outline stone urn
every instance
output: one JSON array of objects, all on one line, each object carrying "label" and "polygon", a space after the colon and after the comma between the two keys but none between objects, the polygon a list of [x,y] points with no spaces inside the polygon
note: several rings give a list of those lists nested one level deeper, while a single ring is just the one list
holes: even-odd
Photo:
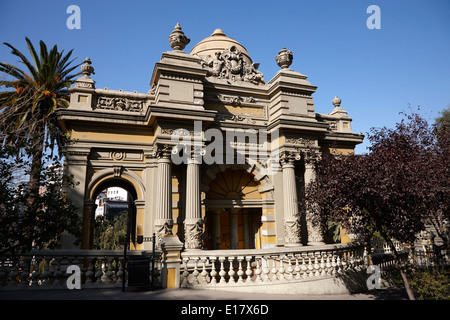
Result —
[{"label": "stone urn", "polygon": [[91,65],[92,63],[89,57],[87,57],[84,62],[84,63],[81,67],[82,72],[85,76],[89,77],[92,74],[96,74],[94,73],[94,69]]},{"label": "stone urn", "polygon": [[179,23],[178,22],[173,31],[169,36],[169,42],[172,49],[176,51],[180,51],[184,49],[186,45],[190,43],[190,39],[185,36],[184,32],[183,32]]},{"label": "stone urn", "polygon": [[278,65],[279,66],[283,69],[285,69],[289,67],[292,63],[293,59],[293,56],[292,51],[285,49],[287,48],[282,48],[282,50],[278,52],[280,53],[275,57],[275,59]]},{"label": "stone urn", "polygon": [[332,101],[332,104],[337,108],[339,108],[341,103],[341,99],[339,99],[336,95],[335,97]]}]

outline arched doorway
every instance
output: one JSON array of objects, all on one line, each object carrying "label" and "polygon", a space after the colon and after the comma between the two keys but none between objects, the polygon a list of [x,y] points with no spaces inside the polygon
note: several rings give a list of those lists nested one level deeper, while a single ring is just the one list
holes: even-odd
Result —
[{"label": "arched doorway", "polygon": [[[138,198],[136,190],[130,182],[124,179],[115,177],[104,180],[97,185],[95,187],[91,193],[91,197],[90,201],[94,202],[100,194],[106,190],[114,190],[121,189],[126,191],[126,203],[118,206],[109,212],[104,213],[108,215],[108,219],[113,218],[116,214],[122,211],[127,211],[130,222],[130,249],[136,249],[137,223],[137,211],[135,202]],[[83,247],[90,249],[94,248],[93,242],[94,240],[94,222],[96,211],[96,205],[94,205],[90,211],[84,214],[89,214],[89,218],[90,222],[88,226],[83,226],[85,230],[83,230],[83,239],[87,239]],[[111,195],[108,195],[108,197],[115,198]],[[86,237],[86,233],[88,233],[89,237]]]},{"label": "arched doorway", "polygon": [[210,181],[206,195],[206,226],[205,230],[206,236],[206,247],[209,249],[257,249],[261,248],[261,218],[262,214],[261,201],[261,195],[258,189],[260,184],[254,180],[254,176],[241,168],[230,168],[226,170],[217,173],[214,179]]}]

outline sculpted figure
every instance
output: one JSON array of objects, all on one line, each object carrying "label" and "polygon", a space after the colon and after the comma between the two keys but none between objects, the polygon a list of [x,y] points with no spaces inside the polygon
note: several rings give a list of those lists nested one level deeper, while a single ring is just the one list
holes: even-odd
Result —
[{"label": "sculpted figure", "polygon": [[255,63],[249,64],[245,63],[244,68],[244,81],[247,81],[258,85],[260,83],[266,84],[263,78],[263,73],[257,70],[260,64],[259,63]]},{"label": "sculpted figure", "polygon": [[212,67],[211,74],[219,78],[221,77],[221,72],[225,63],[221,57],[221,52],[219,51],[215,51],[216,59],[212,60]]}]

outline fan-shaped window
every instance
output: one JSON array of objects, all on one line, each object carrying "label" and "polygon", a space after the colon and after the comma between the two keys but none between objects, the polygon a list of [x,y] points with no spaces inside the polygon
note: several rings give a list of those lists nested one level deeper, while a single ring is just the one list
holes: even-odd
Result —
[{"label": "fan-shaped window", "polygon": [[224,172],[217,173],[215,179],[210,182],[207,194],[207,199],[261,199],[261,196],[258,190],[258,183],[254,179],[252,175],[243,170],[233,170],[229,169]]}]

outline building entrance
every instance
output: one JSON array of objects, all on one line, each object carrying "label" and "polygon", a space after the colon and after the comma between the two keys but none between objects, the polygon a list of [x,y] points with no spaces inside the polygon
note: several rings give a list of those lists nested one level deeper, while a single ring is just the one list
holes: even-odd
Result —
[{"label": "building entrance", "polygon": [[215,208],[208,211],[206,215],[207,224],[206,228],[208,243],[206,244],[209,249],[257,249],[261,248],[261,216],[262,210],[259,208],[227,208],[221,209]]}]

